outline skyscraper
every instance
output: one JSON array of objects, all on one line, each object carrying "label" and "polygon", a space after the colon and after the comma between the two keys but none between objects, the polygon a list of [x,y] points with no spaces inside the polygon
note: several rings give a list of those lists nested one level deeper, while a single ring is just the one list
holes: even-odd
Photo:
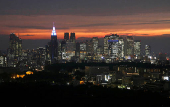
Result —
[{"label": "skyscraper", "polygon": [[51,62],[54,63],[55,63],[55,60],[57,60],[58,54],[58,46],[57,37],[54,24],[53,22],[53,29],[51,35],[50,48],[49,46],[50,50]]},{"label": "skyscraper", "polygon": [[109,53],[108,54],[109,50],[108,52],[109,48],[108,50],[109,45],[108,41],[110,36],[106,35],[104,38],[104,54],[106,57]]},{"label": "skyscraper", "polygon": [[126,46],[127,44],[126,51],[126,56],[131,56],[131,58],[134,54],[134,40],[132,36],[127,36],[127,42]]},{"label": "skyscraper", "polygon": [[70,36],[71,34],[70,38],[70,41],[75,43],[75,33],[71,33]]},{"label": "skyscraper", "polygon": [[69,33],[65,32],[67,33],[64,33],[64,40],[67,41],[69,40]]},{"label": "skyscraper", "polygon": [[136,59],[139,59],[141,55],[141,41],[139,40],[135,40],[134,43],[134,54],[136,57]]},{"label": "skyscraper", "polygon": [[119,37],[119,59],[123,59],[124,55],[125,55],[124,50],[125,52],[125,47],[124,38],[123,37]]},{"label": "skyscraper", "polygon": [[91,39],[93,51],[94,56],[95,54],[96,56],[97,50],[97,48],[99,44],[99,40],[98,37],[94,37]]},{"label": "skyscraper", "polygon": [[151,47],[149,45],[145,45],[145,56],[150,56],[151,51]]},{"label": "skyscraper", "polygon": [[93,43],[90,41],[86,40],[86,50],[88,55],[92,55],[94,51],[93,47]]},{"label": "skyscraper", "polygon": [[119,35],[115,34],[112,34],[109,38],[108,42],[109,44],[109,54],[110,58],[115,59],[113,58],[118,58],[119,54],[119,50],[118,52],[119,48]]},{"label": "skyscraper", "polygon": [[86,52],[87,54],[86,49],[86,43],[82,42],[80,44],[80,60],[85,60]]},{"label": "skyscraper", "polygon": [[19,40],[19,36],[18,38],[14,33],[11,33],[10,36],[10,44],[8,50],[7,61],[8,59],[8,66],[12,67],[16,67],[16,65],[20,59],[20,58],[22,54],[22,42],[21,37]]},{"label": "skyscraper", "polygon": [[66,45],[66,41],[62,41],[61,44],[61,59],[66,59],[66,52],[67,50]]}]

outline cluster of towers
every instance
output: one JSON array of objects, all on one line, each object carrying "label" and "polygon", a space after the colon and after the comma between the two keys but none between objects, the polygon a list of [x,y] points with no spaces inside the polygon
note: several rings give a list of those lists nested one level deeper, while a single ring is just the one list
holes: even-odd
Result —
[{"label": "cluster of towers", "polygon": [[[8,61],[8,66],[10,66],[15,67],[19,61],[23,60],[23,59],[27,60],[26,63],[30,62],[31,66],[35,62],[37,62],[42,63],[38,65],[44,65],[46,61],[47,62],[52,63],[64,63],[72,61],[75,62],[80,62],[80,63],[85,61],[88,62],[107,62],[109,63],[122,60],[129,60],[142,59],[141,50],[141,41],[139,40],[135,40],[132,36],[122,37],[118,36],[120,35],[114,34],[106,35],[103,40],[104,40],[103,44],[102,45],[100,44],[99,46],[99,38],[97,37],[92,37],[91,40],[87,40],[83,42],[76,42],[76,40],[75,33],[67,33],[69,32],[64,33],[64,38],[61,42],[57,40],[57,35],[54,24],[53,25],[53,29],[51,35],[51,39],[45,47],[38,47],[36,51],[34,50],[26,52],[22,51],[22,40],[14,34],[15,33],[10,34],[10,45],[8,49],[7,59]],[[148,56],[150,55],[150,46],[146,44],[145,49],[145,55]],[[31,56],[28,58],[29,54]]]},{"label": "cluster of towers", "polygon": [[[57,37],[54,25],[53,28],[51,36],[51,40],[46,47],[46,54],[47,59],[53,63],[54,63],[57,61],[61,62],[61,63],[69,61],[74,61],[79,62],[86,61],[99,62],[103,61],[112,62],[120,60],[129,60],[140,59],[142,58],[141,53],[141,41],[139,40],[134,40],[133,36],[121,37],[119,35],[115,34],[106,35],[104,38],[104,42],[102,46],[99,45],[99,38],[97,37],[92,37],[90,41],[86,40],[85,42],[76,42],[75,35],[75,33],[70,33],[70,36],[68,32],[64,33],[64,38],[62,41],[58,42],[57,41]],[[150,46],[146,45],[145,52],[148,57],[150,54]]]},{"label": "cluster of towers", "polygon": [[140,59],[141,55],[141,41],[139,40],[133,40],[135,39],[131,36],[128,36],[125,38],[118,36],[120,35],[114,34],[110,34],[112,35],[108,35],[104,37],[104,54],[105,58],[107,58],[113,61],[118,60],[138,59]]},{"label": "cluster of towers", "polygon": [[65,60],[63,59],[68,59],[68,56],[72,55],[73,56],[72,54],[75,54],[76,49],[75,34],[76,33],[70,33],[71,37],[70,35],[70,39],[69,37],[69,33],[65,33],[64,36],[64,40],[58,43],[57,38],[57,37],[54,24],[53,23],[53,28],[51,36],[51,41],[47,43],[49,44],[47,45],[46,46],[46,59],[52,63],[55,63],[62,59]]}]

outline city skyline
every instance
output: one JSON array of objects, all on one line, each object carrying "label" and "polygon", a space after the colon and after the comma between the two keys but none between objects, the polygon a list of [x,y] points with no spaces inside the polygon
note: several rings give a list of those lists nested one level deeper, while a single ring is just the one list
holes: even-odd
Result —
[{"label": "city skyline", "polygon": [[[7,0],[5,1],[1,1],[0,8],[0,39],[1,44],[0,49],[2,50],[6,50],[8,46],[6,44],[8,41],[8,37],[10,33],[14,33],[24,40],[26,41],[30,41],[34,44],[34,46],[28,45],[29,42],[23,46],[27,49],[35,48],[35,46],[44,46],[47,43],[41,43],[42,39],[47,42],[50,38],[50,34],[52,27],[52,22],[55,22],[57,36],[58,40],[63,39],[65,32],[76,32],[76,40],[88,39],[93,37],[104,38],[105,35],[111,34],[117,34],[121,36],[134,36],[136,40],[140,39],[143,43],[142,45],[151,45],[153,52],[165,52],[170,53],[168,43],[170,39],[170,30],[169,26],[170,20],[170,9],[169,5],[170,1],[166,0],[162,1],[159,0],[149,1],[144,0],[142,1],[131,0],[127,1],[122,0],[118,0],[110,1],[112,0],[107,0],[107,2],[103,0],[98,1],[94,0],[90,1],[91,0],[81,1],[81,2],[76,0],[72,1],[67,0],[63,1],[57,1],[55,0],[40,2],[38,0],[32,1],[21,1],[23,0],[11,1]],[[159,42],[161,46],[154,47]]]},{"label": "city skyline", "polygon": [[[170,53],[169,49],[169,45],[167,44],[170,38],[167,36],[166,35],[163,39],[161,36],[153,37],[139,37],[133,36],[134,38],[134,40],[141,40],[141,50],[143,50],[144,52],[145,46],[145,45],[149,45],[153,48],[151,48],[151,53],[153,53],[153,52],[157,54],[160,53],[168,53],[168,54]],[[23,39],[21,38],[23,42],[23,48],[24,50],[29,49],[35,49],[39,47],[43,47],[48,43],[50,39],[38,39],[34,40],[28,39]],[[0,44],[1,42],[0,49],[2,52],[6,52],[6,51],[9,46],[9,35],[0,35],[1,37]],[[94,37],[80,37],[76,39],[76,42],[85,42],[86,40],[90,40]],[[103,38],[99,38],[99,45],[101,46],[105,45],[103,44],[104,40],[104,36]],[[63,39],[58,39],[58,42],[64,40],[64,33],[63,34]],[[126,39],[126,35],[121,35],[123,36],[119,35],[122,37],[125,37]],[[160,45],[155,46],[155,44],[158,44],[156,43],[160,43]],[[68,32],[64,32],[67,34]],[[69,33],[71,34],[71,32],[69,32]],[[77,36],[76,32],[75,33]],[[50,32],[49,35],[50,37]]]}]

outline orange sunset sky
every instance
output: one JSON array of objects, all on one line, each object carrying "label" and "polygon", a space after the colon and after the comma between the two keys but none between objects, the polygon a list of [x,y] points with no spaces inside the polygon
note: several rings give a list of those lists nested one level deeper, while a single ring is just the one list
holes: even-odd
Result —
[{"label": "orange sunset sky", "polygon": [[53,25],[53,22],[55,22],[56,31],[57,33],[58,39],[63,39],[64,32],[70,32],[68,33],[75,32],[76,34],[76,38],[83,37],[103,37],[108,34],[112,33],[116,33],[120,35],[141,36],[155,36],[170,35],[170,5],[169,7],[170,1],[168,0],[161,1],[159,0],[106,0],[88,0],[84,1],[78,0],[42,0],[44,1],[38,0],[28,0],[30,1],[17,0],[13,1],[9,0],[2,0],[0,3],[0,35],[9,35],[10,33],[14,33],[22,39],[50,39]]},{"label": "orange sunset sky", "polygon": [[88,16],[88,17],[72,15],[52,15],[54,16],[46,15],[48,16],[42,15],[27,16],[19,15],[2,15],[0,18],[1,21],[0,26],[0,33],[3,34],[9,35],[10,33],[14,33],[23,39],[50,39],[53,25],[53,22],[55,22],[56,31],[57,33],[58,39],[63,39],[64,33],[65,32],[70,32],[68,33],[75,32],[76,34],[76,38],[83,37],[103,37],[108,34],[112,33],[116,33],[120,35],[141,36],[159,36],[165,34],[170,34],[170,13],[168,14],[143,14],[126,16]]}]

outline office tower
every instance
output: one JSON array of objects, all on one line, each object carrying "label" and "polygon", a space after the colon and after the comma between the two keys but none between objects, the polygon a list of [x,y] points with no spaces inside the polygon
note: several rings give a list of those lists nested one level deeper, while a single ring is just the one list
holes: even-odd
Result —
[{"label": "office tower", "polygon": [[75,33],[71,33],[70,36],[71,34],[70,38],[70,41],[75,43]]},{"label": "office tower", "polygon": [[134,43],[134,54],[136,57],[137,60],[140,55],[141,57],[141,41],[139,40],[135,40]]},{"label": "office tower", "polygon": [[108,53],[111,59],[114,60],[112,59],[118,58],[119,54],[119,35],[115,34],[112,34],[109,38],[108,42],[109,44],[109,53]]},{"label": "office tower", "polygon": [[46,55],[46,51],[45,47],[41,47],[37,48],[37,55],[36,53],[37,57],[37,64],[39,67],[44,66],[45,66]]},{"label": "office tower", "polygon": [[78,41],[76,44],[76,49],[75,56],[78,57],[79,57],[80,53],[80,43]]},{"label": "office tower", "polygon": [[58,54],[58,46],[57,37],[54,24],[53,22],[53,29],[51,35],[50,47],[50,51],[51,61],[53,63],[55,63],[55,60],[57,60]]},{"label": "office tower", "polygon": [[67,41],[69,40],[69,33],[65,32],[67,33],[64,33],[64,40]]},{"label": "office tower", "polygon": [[[58,44],[58,60],[59,60],[63,59],[61,58],[62,54],[61,47],[61,42],[63,41],[59,41]],[[65,40],[64,39],[64,41],[65,41]]]},{"label": "office tower", "polygon": [[67,41],[66,44],[66,56],[68,61],[70,61],[72,57],[76,56],[75,55],[76,47],[76,43],[74,42]]},{"label": "office tower", "polygon": [[86,51],[86,43],[84,42],[80,42],[80,51]]},{"label": "office tower", "polygon": [[61,43],[61,59],[66,59],[66,41],[63,40]]},{"label": "office tower", "polygon": [[98,46],[96,50],[98,56],[99,55],[103,55],[103,49],[105,49],[101,46]]},{"label": "office tower", "polygon": [[108,50],[109,45],[108,41],[110,36],[108,35],[107,34],[104,38],[104,56],[107,56],[109,53],[109,48]]},{"label": "office tower", "polygon": [[75,51],[76,49],[76,44],[77,43],[73,42],[68,41],[67,43],[66,41],[66,51]]},{"label": "office tower", "polygon": [[7,59],[6,55],[3,55],[0,50],[0,67],[6,67],[7,65]]},{"label": "office tower", "polygon": [[21,37],[19,40],[19,36],[18,38],[14,33],[11,33],[10,36],[10,44],[9,45],[7,59],[9,68],[10,67],[16,67],[16,65],[20,59],[20,58],[22,54],[22,42]]},{"label": "office tower", "polygon": [[149,45],[145,45],[145,56],[150,56],[151,51],[151,47]]},{"label": "office tower", "polygon": [[86,49],[87,55],[92,55],[93,53],[93,43],[90,41],[86,40]]},{"label": "office tower", "polygon": [[134,41],[132,36],[127,36],[126,43],[127,47],[126,45],[126,56],[130,56],[133,57],[134,53]]},{"label": "office tower", "polygon": [[9,45],[10,50],[10,54],[12,54],[16,57],[21,56],[22,52],[22,42],[21,37],[19,40],[19,36],[18,38],[14,33],[11,33],[10,36],[10,47]]},{"label": "office tower", "polygon": [[76,46],[76,42],[72,41],[74,42],[70,41],[67,41],[66,44],[66,55],[67,59],[65,60],[69,60],[67,61],[71,60],[72,57],[75,57]]},{"label": "office tower", "polygon": [[99,42],[99,41],[98,37],[93,37],[91,40],[93,50],[92,51],[95,56],[96,54],[97,51],[96,50],[98,46]]},{"label": "office tower", "polygon": [[119,59],[123,59],[123,58],[125,55],[124,56],[125,52],[124,54],[125,49],[124,44],[125,46],[124,39],[123,37],[119,37],[119,53],[118,51],[119,55]]},{"label": "office tower", "polygon": [[81,42],[80,45],[80,60],[84,60],[86,55],[86,43],[85,42]]},{"label": "office tower", "polygon": [[46,60],[49,61],[51,60],[50,51],[50,43],[49,41],[47,45],[45,45],[46,51]]}]

